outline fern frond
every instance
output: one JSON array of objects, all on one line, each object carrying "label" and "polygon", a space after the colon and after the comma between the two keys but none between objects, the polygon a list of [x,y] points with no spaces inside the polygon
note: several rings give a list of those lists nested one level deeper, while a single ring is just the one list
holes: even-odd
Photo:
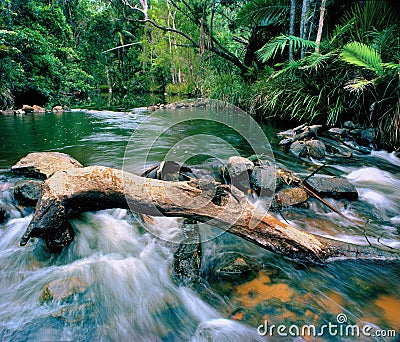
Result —
[{"label": "fern frond", "polygon": [[365,44],[357,42],[353,42],[345,45],[342,52],[340,56],[342,60],[350,64],[366,68],[367,69],[373,71],[378,75],[382,75],[383,70],[382,65],[382,59],[380,54],[376,50],[369,46]]}]

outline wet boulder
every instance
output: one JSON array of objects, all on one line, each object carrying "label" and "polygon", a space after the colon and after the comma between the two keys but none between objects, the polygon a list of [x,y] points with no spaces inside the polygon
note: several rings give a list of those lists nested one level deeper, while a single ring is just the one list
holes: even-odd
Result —
[{"label": "wet boulder", "polygon": [[34,207],[39,199],[41,195],[42,191],[42,186],[43,182],[38,180],[24,180],[19,182],[15,185],[14,192],[14,196],[18,203],[24,206],[29,207]]},{"label": "wet boulder", "polygon": [[193,287],[197,286],[200,281],[200,271],[202,251],[201,248],[200,236],[197,224],[195,221],[190,221],[189,219],[185,219],[182,226],[182,239],[177,249],[174,254],[173,269],[173,278],[176,283],[186,286]]},{"label": "wet boulder", "polygon": [[66,154],[57,152],[33,152],[35,153],[30,153],[25,157],[21,159],[12,167],[12,171],[16,173],[31,176],[37,178],[46,179],[52,176],[56,172],[70,169],[83,167],[78,161]]},{"label": "wet boulder", "polygon": [[247,158],[246,158],[238,156],[233,156],[228,159],[227,166],[227,170],[231,178],[239,177],[243,175],[244,174],[249,174],[254,168],[254,163]]},{"label": "wet boulder", "polygon": [[55,112],[63,112],[64,110],[62,106],[56,106],[54,107],[53,107],[52,111]]},{"label": "wet boulder", "polygon": [[31,106],[27,105],[23,105],[22,110],[26,113],[32,113],[34,112],[34,108]]},{"label": "wet boulder", "polygon": [[372,145],[376,142],[377,130],[376,128],[371,128],[362,130],[361,131],[356,140],[358,144],[366,146]]},{"label": "wet boulder", "polygon": [[272,208],[275,209],[279,209],[283,207],[288,207],[294,205],[298,205],[307,201],[309,197],[308,193],[302,188],[298,187],[291,187],[282,190],[275,194],[275,195],[274,199],[272,203]]},{"label": "wet boulder", "polygon": [[222,168],[222,178],[226,182],[232,184],[236,187],[245,192],[247,192],[250,188],[250,175],[254,167],[254,163],[247,158],[237,156],[233,156],[228,159],[227,166]]},{"label": "wet boulder", "polygon": [[334,198],[343,199],[354,200],[358,198],[358,194],[357,190],[354,185],[349,182],[346,178],[338,177],[326,178],[328,177],[312,177],[306,182],[309,187],[322,197],[330,197]]},{"label": "wet boulder", "polygon": [[39,299],[41,303],[48,303],[54,301],[60,303],[68,303],[72,301],[75,297],[83,295],[87,289],[88,285],[83,279],[73,276],[72,277],[60,280],[56,280],[49,283],[44,287],[41,294]]},{"label": "wet boulder", "polygon": [[316,159],[322,159],[325,157],[326,151],[326,147],[324,143],[322,141],[318,140],[311,140],[306,142],[306,145],[308,153],[310,156]]},{"label": "wet boulder", "polygon": [[346,128],[339,128],[335,127],[328,130],[328,134],[335,136],[342,136],[342,137],[347,135],[348,133],[348,129]]},{"label": "wet boulder", "polygon": [[46,112],[45,108],[41,107],[37,105],[34,105],[33,108],[33,112],[36,113],[44,113]]},{"label": "wet boulder", "polygon": [[356,125],[351,121],[347,121],[343,123],[343,127],[349,129],[355,129],[356,127]]},{"label": "wet boulder", "polygon": [[307,148],[304,142],[296,141],[290,145],[290,152],[296,156],[299,157],[305,157],[307,154]]},{"label": "wet boulder", "polygon": [[235,285],[244,283],[256,277],[261,266],[254,260],[247,255],[235,252],[231,252],[229,253],[222,253],[215,258],[213,264],[209,277],[210,284],[219,287],[220,283],[228,283],[231,285]]},{"label": "wet boulder", "polygon": [[257,194],[257,195],[261,197],[266,196],[270,196],[274,193],[276,189],[282,187],[282,181],[281,177],[277,173],[275,167],[271,166],[259,165],[261,166],[255,166],[251,174],[250,183],[253,189]]}]

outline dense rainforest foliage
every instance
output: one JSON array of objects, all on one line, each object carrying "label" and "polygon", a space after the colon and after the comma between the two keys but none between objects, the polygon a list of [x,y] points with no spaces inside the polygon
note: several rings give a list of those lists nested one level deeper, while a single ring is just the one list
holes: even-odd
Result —
[{"label": "dense rainforest foliage", "polygon": [[103,91],[139,94],[150,91],[195,95],[225,100],[266,118],[323,123],[328,125],[339,124],[350,119],[368,126],[379,127],[381,141],[389,148],[400,148],[400,4],[396,0],[151,0],[0,0],[0,108],[19,107],[22,103],[45,105],[64,104],[77,98],[84,99],[96,91]]}]

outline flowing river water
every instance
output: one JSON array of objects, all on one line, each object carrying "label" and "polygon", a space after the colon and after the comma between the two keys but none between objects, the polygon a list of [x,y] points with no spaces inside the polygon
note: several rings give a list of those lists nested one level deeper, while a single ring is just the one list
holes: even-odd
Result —
[{"label": "flowing river water", "polygon": [[[0,116],[0,204],[8,210],[9,218],[0,228],[0,341],[236,341],[295,340],[276,331],[263,335],[271,325],[295,326],[314,325],[318,331],[324,325],[371,327],[370,334],[393,335],[384,337],[349,336],[351,332],[333,328],[311,337],[306,333],[295,341],[336,341],[349,340],[370,341],[397,341],[400,330],[400,262],[384,260],[337,260],[325,266],[310,265],[285,259],[232,235],[226,233],[203,242],[201,273],[204,280],[197,290],[177,285],[172,279],[173,255],[177,245],[166,241],[180,234],[180,219],[159,218],[152,222],[158,236],[148,233],[126,210],[117,209],[86,213],[72,221],[76,233],[75,240],[59,254],[49,254],[39,240],[32,241],[25,247],[19,247],[19,240],[32,218],[33,210],[16,205],[12,193],[14,184],[21,178],[10,173],[11,166],[31,151],[55,151],[67,153],[85,165],[101,165],[122,168],[126,148],[133,132],[149,114],[143,108],[125,112],[94,111],[13,116]],[[368,245],[365,235],[374,244],[400,248],[400,160],[392,153],[377,151],[367,155],[354,155],[351,159],[328,157],[328,165],[320,174],[344,176],[356,186],[360,196],[357,201],[330,201],[349,217],[368,221],[365,231],[311,199],[308,206],[285,209],[282,214],[291,224],[307,231],[349,242]],[[164,120],[153,120],[134,150],[138,156],[144,153],[145,146],[156,141],[148,160],[151,164],[162,160],[175,141],[183,139],[187,134],[213,134],[223,139],[245,156],[252,152],[239,135],[226,128],[192,121],[172,128],[159,137],[175,111],[164,111]],[[260,265],[256,277],[241,284],[211,282],[216,262],[238,252]],[[305,176],[315,168],[312,163],[295,158],[277,148],[273,127],[262,127],[272,145],[277,165],[289,168]],[[63,301],[43,301],[43,291],[49,283],[61,283],[66,279],[75,284],[73,295]],[[204,144],[210,151],[217,150],[228,158],[231,150],[205,138]],[[192,162],[205,168],[215,168],[215,161],[204,154]],[[203,234],[219,230],[214,227],[205,227]]]}]

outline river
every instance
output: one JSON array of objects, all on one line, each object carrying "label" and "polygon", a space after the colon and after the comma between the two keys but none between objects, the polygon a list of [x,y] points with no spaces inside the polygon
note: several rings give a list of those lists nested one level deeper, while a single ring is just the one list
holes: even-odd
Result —
[{"label": "river", "polygon": [[[23,247],[19,247],[19,240],[31,220],[33,211],[19,206],[13,201],[12,188],[20,178],[10,173],[10,167],[31,151],[54,151],[67,153],[85,165],[101,165],[138,171],[143,165],[150,165],[160,161],[170,152],[169,158],[186,156],[188,162],[206,169],[216,169],[222,160],[236,151],[245,156],[252,154],[252,149],[243,138],[243,134],[219,124],[197,119],[176,123],[177,112],[165,110],[161,116],[151,118],[146,109],[138,108],[127,112],[85,111],[17,116],[0,116],[0,204],[8,208],[10,217],[0,228],[0,341],[236,341],[295,340],[282,331],[268,330],[272,325],[301,330],[304,325],[314,325],[318,333],[323,325],[336,325],[336,332],[325,330],[318,336],[303,336],[296,340],[329,341],[395,341],[396,337],[351,336],[341,328],[351,325],[358,328],[371,327],[370,333],[387,335],[400,332],[400,262],[384,260],[337,260],[325,266],[309,265],[285,259],[230,234],[221,234],[216,227],[203,227],[200,232],[204,234],[215,233],[212,239],[204,239],[201,272],[204,281],[198,291],[175,284],[171,276],[175,244],[169,242],[179,235],[180,219],[158,218],[153,223],[156,235],[147,231],[125,210],[117,209],[86,213],[71,222],[77,234],[75,240],[59,254],[49,254],[38,239]],[[366,246],[365,234],[372,243],[400,249],[400,160],[392,153],[377,151],[367,155],[355,155],[351,158],[327,157],[327,166],[320,174],[344,176],[356,186],[360,196],[357,201],[329,201],[349,217],[368,222],[365,231],[321,205],[318,201],[310,200],[309,206],[285,209],[282,214],[291,224],[306,231]],[[233,253],[242,253],[260,266],[257,276],[248,282],[237,284],[207,282],[218,260]],[[261,127],[271,144],[277,166],[286,166],[306,177],[315,167],[312,163],[295,158],[280,150],[274,137],[275,129],[268,126]],[[66,301],[43,301],[43,290],[49,283],[75,278],[81,290]],[[195,145],[186,137],[198,135]],[[189,116],[204,109],[191,109]]]}]

